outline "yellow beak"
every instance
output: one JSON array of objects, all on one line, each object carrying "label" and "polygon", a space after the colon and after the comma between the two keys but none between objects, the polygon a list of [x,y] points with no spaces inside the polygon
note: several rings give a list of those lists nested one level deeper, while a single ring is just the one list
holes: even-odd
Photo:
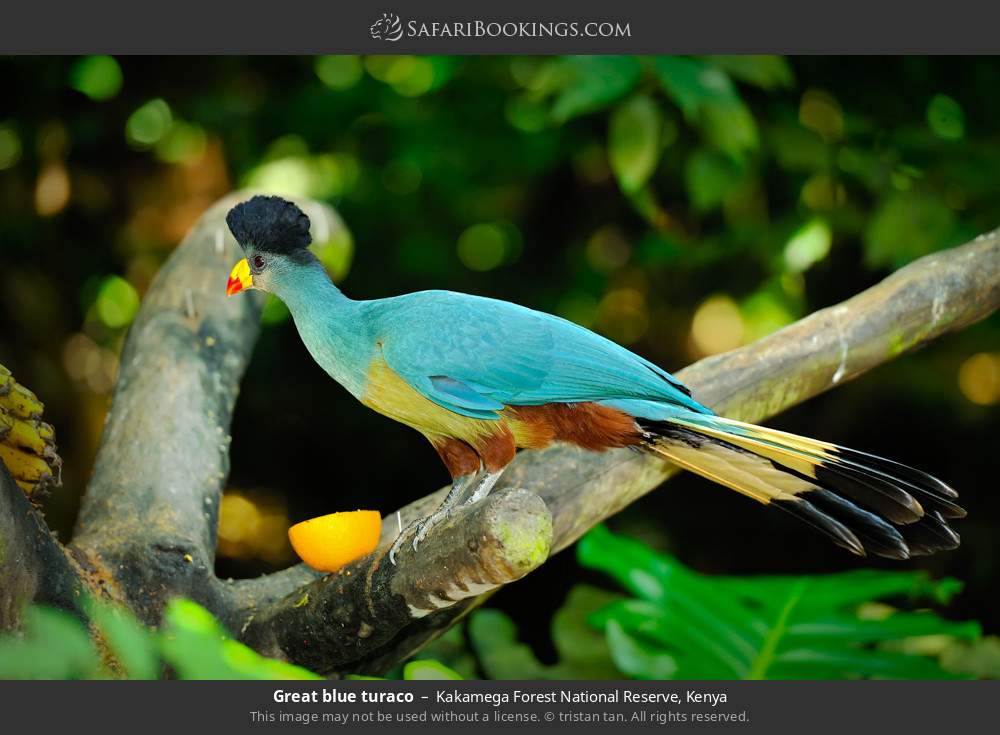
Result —
[{"label": "yellow beak", "polygon": [[248,261],[244,258],[235,264],[229,276],[226,289],[227,296],[233,295],[247,289],[252,288],[253,282]]}]

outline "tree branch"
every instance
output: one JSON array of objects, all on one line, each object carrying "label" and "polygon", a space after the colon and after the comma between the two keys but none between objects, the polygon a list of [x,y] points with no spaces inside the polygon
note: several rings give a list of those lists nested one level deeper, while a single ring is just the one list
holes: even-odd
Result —
[{"label": "tree branch", "polygon": [[[1000,234],[1000,230],[959,248],[927,256],[842,304],[822,310],[749,346],[706,359],[677,373],[698,399],[726,415],[756,422],[831,388],[950,331],[957,330],[989,315],[1000,305]],[[403,614],[422,574],[424,560],[462,547],[468,530],[459,524],[434,529],[416,556],[405,547],[397,568],[385,567],[382,556],[396,532],[395,524],[386,524],[378,553],[309,586],[309,605],[298,605],[298,592],[255,613],[244,628],[244,639],[270,653],[323,671],[381,672],[448,627],[478,601],[475,596],[440,597],[440,610],[425,616],[425,607]],[[654,457],[624,450],[596,454],[560,445],[543,451],[521,452],[503,476],[499,488],[524,487],[540,496],[551,515],[553,527],[552,553],[567,547],[593,526],[664,482],[677,469]],[[402,509],[404,522],[426,515],[441,499],[445,488]],[[361,601],[381,614],[369,620],[379,628],[377,637],[364,638],[357,616],[364,616]],[[258,592],[289,582],[288,576],[253,581]],[[391,580],[385,586],[363,589],[373,570]],[[316,633],[330,627],[338,627],[336,642]],[[462,566],[477,562],[472,549]],[[306,630],[305,643],[296,636]]]},{"label": "tree branch", "polygon": [[20,616],[24,605],[30,602],[44,603],[70,609],[75,609],[77,598],[85,586],[81,580],[82,572],[51,532],[37,509],[33,507],[25,494],[12,478],[4,464],[0,461],[0,631],[14,630],[20,626]]},{"label": "tree branch", "polygon": [[[146,295],[123,350],[116,388],[90,485],[84,498],[72,546],[102,572],[114,595],[128,603],[145,622],[157,623],[164,603],[170,596],[184,594],[218,612],[228,609],[227,593],[213,573],[220,494],[229,468],[229,427],[239,385],[258,333],[262,297],[258,291],[239,299],[227,299],[224,286],[229,269],[242,255],[224,221],[228,209],[249,195],[239,192],[221,200],[207,211],[162,268]],[[313,202],[301,202],[313,221],[313,230],[328,234],[344,227],[330,207]]]}]

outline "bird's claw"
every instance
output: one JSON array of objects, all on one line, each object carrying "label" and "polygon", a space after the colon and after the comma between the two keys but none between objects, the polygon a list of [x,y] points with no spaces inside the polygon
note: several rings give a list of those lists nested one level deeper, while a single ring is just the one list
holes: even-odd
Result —
[{"label": "bird's claw", "polygon": [[390,563],[394,566],[396,565],[396,561],[395,557],[402,545],[406,537],[407,528],[402,530],[395,540],[389,552],[388,556]]},{"label": "bird's claw", "polygon": [[417,524],[416,529],[412,542],[412,548],[416,553],[419,543],[423,541],[429,529],[430,525],[427,518]]},{"label": "bird's claw", "polygon": [[426,538],[427,534],[433,526],[437,524],[440,520],[449,516],[451,512],[447,510],[438,517],[437,513],[412,524],[402,531],[396,539],[390,549],[388,556],[391,564],[396,565],[395,557],[402,546],[407,536],[407,532],[412,528],[415,532],[412,541],[412,547],[415,553],[420,543]]}]

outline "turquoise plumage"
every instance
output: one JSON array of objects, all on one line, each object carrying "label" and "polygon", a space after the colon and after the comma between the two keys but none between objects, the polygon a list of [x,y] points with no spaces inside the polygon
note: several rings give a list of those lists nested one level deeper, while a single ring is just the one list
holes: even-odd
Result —
[{"label": "turquoise plumage", "polygon": [[497,419],[504,406],[534,406],[557,402],[643,400],[708,414],[710,410],[698,403],[676,379],[661,368],[615,343],[570,321],[503,301],[444,291],[428,291],[370,302],[361,307],[381,340],[386,363],[425,397],[444,407],[473,418]]},{"label": "turquoise plumage", "polygon": [[472,503],[485,497],[519,448],[540,448],[558,440],[596,451],[622,447],[653,453],[767,505],[787,510],[854,553],[900,558],[956,547],[960,541],[946,520],[964,515],[950,486],[922,472],[869,454],[716,416],[665,370],[615,343],[569,321],[503,301],[445,291],[427,291],[371,301],[353,301],[342,294],[308,250],[309,220],[295,205],[275,197],[256,197],[232,209],[226,220],[247,255],[231,272],[227,293],[255,287],[272,292],[287,303],[305,345],[319,365],[364,404],[423,433],[440,454],[454,480],[442,508],[399,536],[390,553],[391,561],[412,529],[413,549],[465,494]]}]

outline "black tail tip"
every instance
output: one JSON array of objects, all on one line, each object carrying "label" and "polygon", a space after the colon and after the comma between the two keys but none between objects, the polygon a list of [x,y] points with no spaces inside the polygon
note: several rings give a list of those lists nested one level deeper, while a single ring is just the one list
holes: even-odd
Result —
[{"label": "black tail tip", "polygon": [[950,527],[942,514],[931,510],[914,522],[895,525],[872,513],[859,507],[828,490],[818,488],[797,498],[774,500],[772,504],[790,513],[826,535],[839,546],[859,556],[873,555],[900,561],[958,548],[961,537]]}]

